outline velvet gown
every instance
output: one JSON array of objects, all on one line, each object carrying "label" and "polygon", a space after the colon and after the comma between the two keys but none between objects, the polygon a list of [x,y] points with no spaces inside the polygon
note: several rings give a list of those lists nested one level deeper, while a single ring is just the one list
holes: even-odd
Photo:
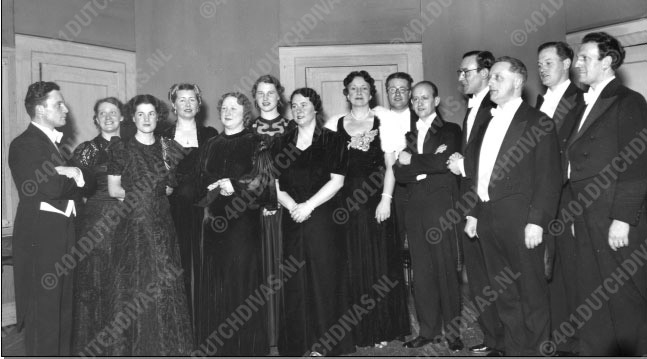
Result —
[{"label": "velvet gown", "polygon": [[392,210],[389,218],[381,223],[377,222],[375,215],[376,209],[382,197],[384,177],[384,153],[381,147],[381,136],[386,134],[380,134],[380,119],[375,117],[372,129],[364,133],[352,136],[347,133],[343,125],[344,120],[342,116],[337,122],[337,132],[348,148],[349,156],[349,164],[344,186],[340,192],[342,197],[342,208],[347,209],[348,219],[345,224],[345,239],[347,260],[349,267],[349,291],[351,304],[360,303],[366,295],[376,300],[376,306],[362,319],[353,332],[356,346],[364,347],[410,334],[406,292],[401,252],[398,244],[396,226]]},{"label": "velvet gown", "polygon": [[[195,314],[194,310],[199,254],[199,246],[203,210],[194,205],[199,200],[195,168],[198,164],[199,151],[209,139],[217,135],[218,131],[214,128],[196,125],[198,147],[185,147],[181,144],[184,157],[178,163],[175,173],[177,185],[172,193],[168,198],[170,203],[171,213],[178,237],[182,267],[184,271],[185,286],[187,294],[193,329],[195,330]],[[172,125],[161,133],[169,139],[175,139],[176,125]]]},{"label": "velvet gown", "polygon": [[[333,214],[339,206],[339,197],[337,195],[314,210],[310,218],[301,223],[296,223],[287,212],[283,219],[283,253],[285,260],[292,260],[302,264],[297,271],[284,276],[284,291],[281,305],[279,339],[278,347],[280,355],[289,356],[304,355],[312,350],[327,355],[337,355],[352,352],[354,348],[350,332],[339,340],[334,339],[327,345],[323,343],[331,335],[330,330],[337,323],[347,310],[348,302],[346,283],[347,275],[343,227],[333,221]],[[279,183],[281,191],[287,192],[297,203],[303,203],[320,190],[330,179],[331,174],[345,175],[348,169],[348,153],[337,134],[325,128],[315,130],[311,146],[304,150],[296,149],[298,128],[289,131],[282,139],[278,150],[290,158],[289,164],[280,170]]]},{"label": "velvet gown", "polygon": [[[196,305],[196,319],[198,350],[209,356],[234,356],[239,355],[260,356],[269,354],[266,322],[267,299],[264,294],[270,284],[263,282],[261,261],[260,208],[264,201],[260,193],[249,190],[249,181],[259,149],[260,139],[249,130],[245,129],[237,134],[229,135],[223,133],[209,140],[201,151],[199,163],[199,179],[201,192],[205,196],[208,185],[222,179],[229,178],[236,192],[230,196],[221,196],[218,187],[208,195],[216,195],[205,208],[202,229],[199,281]],[[233,321],[243,315],[246,319],[234,329],[227,321]],[[258,301],[251,304],[251,296]],[[244,307],[236,314],[237,308]]]},{"label": "velvet gown", "polygon": [[189,355],[193,348],[193,338],[176,233],[171,216],[169,203],[166,193],[166,186],[174,186],[172,174],[180,156],[176,141],[157,136],[152,145],[142,144],[134,137],[111,146],[110,153],[111,159],[108,165],[108,175],[120,175],[126,196],[121,206],[125,216],[115,233],[111,264],[114,277],[110,295],[111,312],[108,337],[110,345],[106,355],[115,356],[174,356]]}]

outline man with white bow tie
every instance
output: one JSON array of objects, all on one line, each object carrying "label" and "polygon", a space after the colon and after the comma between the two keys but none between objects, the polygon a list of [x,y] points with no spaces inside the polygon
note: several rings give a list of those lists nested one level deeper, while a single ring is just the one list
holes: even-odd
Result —
[{"label": "man with white bow tie", "polygon": [[[464,165],[464,156],[471,156],[474,151],[477,135],[483,132],[479,130],[488,124],[491,118],[490,110],[497,105],[490,100],[488,82],[490,69],[495,59],[491,52],[475,50],[464,53],[460,66],[457,72],[460,90],[468,97],[468,109],[463,122],[462,132],[461,151],[451,155],[447,166],[455,175],[461,175],[460,186],[461,197],[465,203],[469,197],[466,194],[474,184],[473,179],[475,174],[466,172]],[[470,289],[471,300],[475,301],[477,296],[482,296],[484,289],[489,283],[480,242],[474,238],[469,238],[462,232],[463,255]],[[478,318],[478,323],[484,335],[484,341],[469,348],[471,353],[480,354],[486,354],[503,348],[503,326],[493,305],[484,307]]]},{"label": "man with white bow tie", "polygon": [[76,214],[74,199],[78,199],[87,179],[79,168],[65,166],[65,160],[57,148],[63,134],[54,128],[64,126],[68,111],[58,85],[53,82],[37,82],[29,86],[25,100],[25,106],[31,120],[28,128],[11,143],[9,150],[9,166],[19,194],[19,202],[15,220],[12,244],[14,263],[16,302],[18,329],[24,329],[26,355],[65,356],[70,355],[72,320],[72,294],[73,268],[67,268],[62,259],[74,244],[74,218]]},{"label": "man with white bow tie", "polygon": [[446,163],[451,153],[457,152],[460,148],[461,131],[458,125],[444,121],[436,111],[440,101],[437,86],[429,81],[423,81],[413,86],[411,99],[412,107],[419,118],[411,132],[407,133],[407,148],[400,153],[394,168],[394,174],[397,181],[406,184],[408,196],[405,218],[414,278],[413,282],[415,307],[420,327],[419,336],[403,345],[409,348],[417,348],[430,343],[439,344],[443,342],[443,331],[449,350],[454,351],[462,350],[464,346],[460,338],[460,331],[455,325],[456,318],[460,318],[460,298],[459,275],[457,271],[458,255],[458,236],[455,226],[451,224],[444,225],[448,211],[453,208],[458,192],[457,178],[446,168]]},{"label": "man with white bow tie", "polygon": [[[563,176],[559,212],[570,211],[567,206],[571,200],[571,191],[565,176],[567,171],[565,150],[567,142],[584,107],[583,93],[569,78],[570,70],[574,55],[573,51],[569,45],[563,42],[548,42],[538,46],[538,70],[542,84],[548,88],[544,95],[538,95],[535,107],[554,120],[559,141]],[[558,330],[562,322],[566,321],[579,304],[576,288],[577,287],[576,244],[571,230],[572,224],[571,216],[558,215],[558,219],[562,225],[545,236],[547,265],[547,275],[550,279],[549,283],[551,306],[551,331]],[[571,355],[578,351],[576,335],[572,335],[557,343],[556,349],[560,355]]]},{"label": "man with white bow tie", "polygon": [[[541,237],[556,213],[561,183],[558,140],[552,120],[522,101],[521,94],[527,78],[527,69],[520,60],[505,56],[497,59],[490,72],[490,98],[499,106],[491,111],[493,116],[483,134],[477,136],[478,141],[474,155],[465,158],[465,166],[475,174],[475,183],[478,202],[468,215],[465,231],[471,237],[478,237],[482,247],[491,288],[496,294],[493,299],[496,309],[504,327],[504,351],[506,355],[541,355],[540,347],[549,337],[550,312],[547,285],[544,275],[544,250]],[[514,278],[510,284],[500,280],[500,275],[512,271]]]},{"label": "man with white bow tie", "polygon": [[[614,75],[624,61],[625,51],[617,39],[604,32],[586,34],[579,50],[575,67],[581,83],[591,86],[584,97],[586,107],[569,140],[567,149],[568,175],[573,197],[580,201],[584,210],[575,213],[575,236],[577,241],[578,273],[578,290],[582,300],[604,286],[621,272],[623,277],[616,288],[608,289],[610,295],[591,315],[580,329],[580,355],[642,355],[647,353],[647,265],[635,262],[637,252],[647,256],[647,152],[647,103],[642,95],[622,85]],[[635,269],[628,266],[626,261],[633,261]]]}]

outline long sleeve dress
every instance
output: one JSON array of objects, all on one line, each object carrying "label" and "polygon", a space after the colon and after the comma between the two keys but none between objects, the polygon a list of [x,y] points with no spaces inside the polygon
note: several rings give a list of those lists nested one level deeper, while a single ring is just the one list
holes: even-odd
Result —
[{"label": "long sleeve dress", "polygon": [[204,195],[209,185],[221,179],[230,179],[235,191],[231,196],[220,196],[218,187],[208,194],[216,196],[205,206],[202,230],[199,282],[196,305],[198,350],[202,354],[210,356],[260,356],[269,354],[265,312],[268,298],[260,291],[268,288],[268,284],[263,282],[262,269],[259,208],[263,204],[262,189],[258,192],[250,190],[251,178],[260,143],[259,138],[248,129],[232,135],[221,134],[209,140],[200,154],[199,167],[200,188]]},{"label": "long sleeve dress", "polygon": [[[169,198],[171,213],[178,237],[182,267],[184,271],[185,286],[191,315],[192,325],[195,331],[195,299],[199,254],[199,244],[203,211],[195,205],[199,198],[195,168],[198,164],[199,153],[209,139],[217,135],[218,131],[211,127],[196,125],[197,147],[188,147],[181,144],[184,157],[180,161],[176,167],[175,176],[177,184]],[[176,125],[172,125],[161,133],[166,137],[172,140],[176,135]]]}]

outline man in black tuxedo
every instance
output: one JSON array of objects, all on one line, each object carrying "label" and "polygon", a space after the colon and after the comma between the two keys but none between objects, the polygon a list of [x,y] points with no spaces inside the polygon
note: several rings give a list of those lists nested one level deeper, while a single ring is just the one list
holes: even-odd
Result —
[{"label": "man in black tuxedo", "polygon": [[[535,107],[554,120],[559,141],[563,178],[559,209],[558,214],[564,211],[568,211],[568,205],[571,200],[571,191],[565,176],[567,169],[565,152],[567,142],[584,106],[583,93],[576,85],[569,80],[569,75],[574,53],[570,46],[563,42],[547,42],[538,47],[538,70],[542,84],[547,87],[546,93],[538,96]],[[561,324],[569,321],[569,317],[580,303],[577,297],[576,285],[577,281],[576,244],[571,228],[573,223],[570,216],[558,216],[558,220],[546,235],[546,249],[549,283],[549,289],[551,304],[551,332],[558,330]],[[555,349],[562,355],[571,354],[577,351],[577,335],[569,336],[564,335],[564,340],[556,340],[557,345]]]},{"label": "man in black tuxedo", "polygon": [[[474,183],[474,173],[467,173],[464,164],[464,156],[474,152],[477,134],[482,133],[481,128],[487,125],[491,118],[490,110],[497,105],[490,100],[488,83],[489,77],[489,71],[495,59],[491,52],[474,50],[464,54],[459,69],[457,73],[461,91],[468,97],[468,109],[464,119],[460,153],[451,154],[447,167],[455,174],[461,176],[460,186],[461,200],[466,203],[465,208],[474,203],[469,201],[467,194]],[[472,302],[476,302],[476,296],[484,297],[484,288],[490,284],[486,269],[480,242],[475,238],[470,238],[464,233],[460,233],[463,237],[463,252]],[[501,351],[504,345],[503,338],[503,326],[493,305],[483,307],[478,317],[478,323],[484,335],[484,342],[469,348],[470,352],[483,354],[496,350]]]},{"label": "man in black tuxedo", "polygon": [[443,226],[441,221],[453,207],[454,201],[458,193],[458,184],[455,176],[447,169],[446,164],[450,154],[460,150],[461,131],[458,125],[444,121],[437,112],[436,108],[440,101],[436,85],[428,81],[422,81],[412,89],[412,106],[419,118],[413,130],[407,134],[407,148],[401,152],[394,167],[394,174],[397,181],[406,184],[408,196],[405,218],[414,278],[414,300],[420,328],[419,336],[403,345],[413,349],[430,343],[441,344],[443,328],[449,350],[456,351],[464,349],[459,331],[451,326],[460,315],[460,299],[459,276],[457,271],[458,253],[456,228],[452,226]]},{"label": "man in black tuxedo", "polygon": [[79,168],[65,166],[65,160],[56,146],[63,134],[54,129],[64,125],[68,111],[58,85],[52,82],[37,82],[29,86],[25,100],[25,106],[31,120],[28,128],[11,143],[9,150],[9,164],[14,181],[19,190],[19,201],[15,221],[13,241],[17,319],[19,330],[24,327],[26,355],[62,356],[70,355],[72,320],[72,291],[73,271],[62,264],[62,258],[74,244],[74,219],[76,211],[74,201],[87,179]]},{"label": "man in black tuxedo", "polygon": [[[544,275],[544,263],[543,232],[554,217],[557,209],[561,179],[559,160],[559,147],[553,121],[521,100],[521,93],[527,78],[527,69],[520,60],[505,56],[497,59],[490,72],[490,99],[499,106],[492,110],[493,117],[482,135],[476,136],[479,141],[474,155],[466,158],[466,165],[475,175],[476,193],[480,199],[467,218],[465,230],[470,237],[478,237],[483,250],[487,272],[492,288],[497,294],[494,299],[497,311],[504,327],[504,352],[508,355],[540,355],[540,345],[549,338],[550,313],[547,284]],[[511,271],[516,277],[511,283],[500,280],[501,274]]]},{"label": "man in black tuxedo", "polygon": [[580,82],[590,86],[584,96],[586,107],[569,140],[567,148],[568,172],[573,198],[582,201],[583,212],[575,212],[575,232],[579,270],[577,280],[580,299],[592,297],[601,285],[608,294],[608,300],[603,300],[600,308],[592,312],[580,329],[580,349],[582,355],[642,355],[647,353],[647,264],[637,260],[637,252],[645,256],[647,232],[647,122],[647,103],[642,95],[625,87],[614,76],[624,59],[625,53],[619,41],[605,32],[586,34],[579,50],[575,66]]}]

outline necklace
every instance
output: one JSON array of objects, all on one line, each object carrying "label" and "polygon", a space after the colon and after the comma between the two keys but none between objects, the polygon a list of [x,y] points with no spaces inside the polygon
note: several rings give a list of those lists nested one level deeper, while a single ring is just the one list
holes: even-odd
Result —
[{"label": "necklace", "polygon": [[350,111],[350,115],[355,119],[358,121],[363,120],[369,117],[370,115],[370,110],[368,111],[364,117],[360,119],[360,118],[355,115],[352,109]]}]

